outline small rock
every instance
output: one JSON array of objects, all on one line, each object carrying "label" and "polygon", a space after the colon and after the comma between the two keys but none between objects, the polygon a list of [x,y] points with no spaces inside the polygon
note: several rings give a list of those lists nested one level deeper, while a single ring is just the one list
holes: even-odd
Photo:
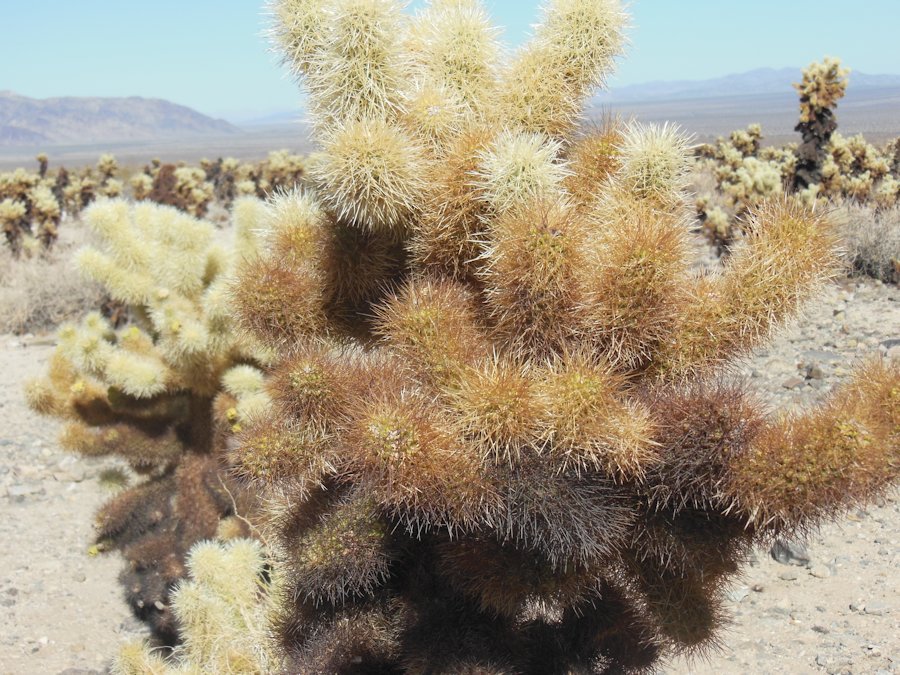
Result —
[{"label": "small rock", "polygon": [[890,612],[890,607],[883,602],[875,601],[866,604],[863,610],[864,613],[868,615],[878,616],[882,616]]},{"label": "small rock", "polygon": [[793,581],[798,579],[798,573],[792,570],[788,570],[779,574],[779,579],[786,581]]},{"label": "small rock", "polygon": [[766,588],[761,584],[754,584],[752,588],[753,592],[759,593],[763,592]]},{"label": "small rock", "polygon": [[789,390],[797,389],[803,386],[805,382],[803,378],[797,377],[791,377],[782,382],[782,387]]},{"label": "small rock", "polygon": [[777,539],[770,550],[771,557],[781,564],[801,566],[808,566],[810,562],[810,557],[804,544],[798,541],[794,541],[783,539]]},{"label": "small rock", "polygon": [[84,467],[73,467],[71,468],[58,470],[53,472],[53,478],[59,482],[76,482],[76,483],[84,481],[86,473]]},{"label": "small rock", "polygon": [[86,576],[84,572],[76,572],[73,576],[73,580],[79,583],[86,581]]},{"label": "small rock", "polygon": [[817,578],[828,578],[832,576],[831,570],[825,565],[821,564],[817,564],[809,568],[809,574]]},{"label": "small rock", "polygon": [[39,485],[15,484],[7,487],[7,495],[12,502],[20,503],[24,501],[26,497],[44,494],[44,489]]},{"label": "small rock", "polygon": [[876,657],[881,656],[881,650],[879,646],[874,644],[868,644],[865,648],[865,652],[867,656]]},{"label": "small rock", "polygon": [[845,657],[839,656],[832,656],[825,654],[818,654],[815,661],[817,665],[825,669],[829,675],[836,675],[851,672],[849,660]]},{"label": "small rock", "polygon": [[829,634],[830,630],[827,627],[816,624],[811,627],[814,632],[822,634]]},{"label": "small rock", "polygon": [[808,380],[821,380],[825,378],[825,374],[821,367],[817,364],[813,363],[806,366],[804,373],[805,378]]}]

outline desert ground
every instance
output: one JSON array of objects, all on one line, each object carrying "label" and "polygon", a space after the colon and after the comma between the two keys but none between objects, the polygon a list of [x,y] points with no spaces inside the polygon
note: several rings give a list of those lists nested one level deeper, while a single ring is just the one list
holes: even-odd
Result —
[{"label": "desert ground", "polygon": [[[57,422],[38,417],[26,408],[21,390],[27,380],[40,375],[52,350],[52,335],[0,336],[0,493],[0,597],[0,675],[42,673],[74,675],[106,672],[119,645],[142,636],[143,627],[128,614],[116,578],[122,563],[114,556],[90,556],[92,513],[110,492],[101,485],[102,471],[115,467],[114,461],[89,461],[66,454],[56,445]],[[722,637],[720,649],[699,659],[676,658],[660,671],[668,674],[757,673],[900,673],[900,495],[894,493],[878,503],[853,511],[845,521],[823,527],[807,544],[808,561],[796,558],[791,565],[774,561],[767,551],[758,551],[747,572],[730,586],[727,603],[733,621]],[[900,289],[870,280],[843,279],[824,290],[816,302],[768,348],[757,352],[734,372],[771,401],[773,411],[812,405],[827,394],[859,359],[880,353],[900,356]]]}]

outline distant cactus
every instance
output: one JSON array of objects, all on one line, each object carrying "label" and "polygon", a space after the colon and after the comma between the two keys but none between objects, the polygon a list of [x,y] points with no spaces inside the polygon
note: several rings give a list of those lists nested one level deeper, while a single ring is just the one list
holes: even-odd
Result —
[{"label": "distant cactus", "polygon": [[278,191],[287,191],[299,187],[304,180],[306,173],[306,163],[304,157],[290,153],[287,149],[270,152],[267,159],[257,163],[242,163],[234,158],[220,158],[214,162],[206,159],[200,161],[200,165],[208,181],[212,184],[216,200],[227,209],[235,198],[242,196],[255,196],[266,199]]},{"label": "distant cactus", "polygon": [[715,642],[723,620],[723,590],[752,547],[782,533],[804,530],[888,488],[898,479],[900,364],[871,363],[822,408],[802,415],[768,419],[755,397],[725,377],[732,362],[766,341],[836,269],[836,238],[825,215],[777,197],[748,211],[745,240],[719,275],[691,275],[685,189],[689,140],[670,127],[610,124],[581,136],[576,131],[584,104],[622,48],[625,16],[616,0],[551,0],[531,42],[507,63],[476,0],[435,0],[413,19],[393,0],[276,0],[274,35],[293,73],[305,82],[319,152],[308,160],[312,192],[280,195],[267,209],[268,247],[244,265],[232,290],[241,325],[279,354],[266,385],[273,407],[244,430],[231,455],[240,477],[269,498],[275,569],[283,579],[272,630],[289,672],[526,673],[647,672],[660,657],[676,652],[701,653]]},{"label": "distant cactus", "polygon": [[40,153],[35,157],[39,164],[39,177],[42,179],[46,177],[49,166],[49,160],[48,156],[44,153]]},{"label": "distant cactus", "polygon": [[722,195],[703,194],[698,197],[696,204],[701,225],[704,233],[720,254],[728,252],[740,237],[744,217],[755,207],[767,200],[783,194],[785,184],[793,174],[795,162],[794,153],[770,148],[761,148],[762,130],[759,124],[752,124],[745,130],[736,130],[731,133],[728,140],[720,138],[714,146],[703,146],[698,149],[701,170],[711,171],[715,178],[717,191]]},{"label": "distant cactus", "polygon": [[0,228],[14,257],[18,257],[25,253],[32,253],[40,248],[49,249],[57,239],[59,225],[62,215],[62,209],[54,190],[54,181],[47,176],[46,170],[47,157],[41,154],[38,159],[41,167],[37,174],[21,168],[11,172],[0,173]]},{"label": "distant cactus", "polygon": [[[34,410],[67,420],[60,441],[66,449],[88,456],[118,456],[145,479],[110,500],[97,515],[97,544],[101,550],[120,549],[130,565],[121,575],[130,606],[165,640],[175,639],[175,628],[167,597],[171,587],[184,573],[184,556],[193,542],[214,536],[224,520],[247,506],[245,497],[227,477],[221,462],[225,442],[253,410],[265,407],[259,367],[267,360],[263,352],[235,332],[227,302],[227,274],[236,254],[223,249],[212,242],[213,226],[167,207],[104,200],[92,205],[83,218],[100,242],[100,247],[81,250],[77,261],[86,275],[102,284],[113,299],[127,305],[131,321],[117,330],[97,313],[88,314],[79,325],[63,326],[46,378],[29,384],[28,399]],[[247,205],[238,217],[250,218],[252,228],[253,205]],[[244,255],[251,240],[241,236]],[[246,535],[243,525],[235,532]]]},{"label": "distant cactus", "polygon": [[846,92],[848,70],[841,68],[840,60],[827,58],[822,62],[811,63],[803,72],[802,81],[794,85],[800,95],[800,120],[795,130],[802,134],[802,141],[796,150],[797,164],[793,182],[794,191],[801,191],[821,182],[823,165],[825,160],[826,147],[837,127],[834,111],[838,102]]},{"label": "distant cactus", "polygon": [[[213,185],[207,181],[205,172],[199,168],[163,164],[154,174],[152,186],[146,198],[156,203],[175,207],[193,216],[201,217],[205,215],[214,195]],[[145,184],[142,180],[140,184],[133,183],[132,186],[143,191]]]}]

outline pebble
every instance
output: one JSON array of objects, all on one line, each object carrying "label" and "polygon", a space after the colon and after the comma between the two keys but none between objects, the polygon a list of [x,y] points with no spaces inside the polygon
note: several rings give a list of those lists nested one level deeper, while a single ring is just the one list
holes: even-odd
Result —
[{"label": "pebble", "polygon": [[86,470],[82,467],[72,467],[70,468],[54,471],[52,475],[55,480],[59,482],[82,482],[86,476]]},{"label": "pebble", "polygon": [[867,615],[878,616],[882,616],[890,612],[890,608],[887,604],[877,601],[867,603],[864,607],[863,612]]},{"label": "pebble", "polygon": [[821,380],[825,378],[825,374],[822,368],[817,364],[811,364],[806,366],[804,373],[805,378],[808,380]]},{"label": "pebble", "polygon": [[782,382],[782,387],[789,390],[797,389],[801,387],[805,384],[805,380],[799,377],[794,376],[787,379]]},{"label": "pebble", "polygon": [[792,581],[797,580],[799,575],[796,571],[790,570],[779,573],[779,579],[786,581]]},{"label": "pebble", "polygon": [[816,664],[825,669],[829,675],[838,675],[852,672],[850,668],[851,664],[849,660],[845,657],[837,656],[833,656],[825,654],[819,654],[816,658]]},{"label": "pebble", "polygon": [[777,539],[771,548],[770,553],[771,557],[781,564],[801,566],[808,566],[810,562],[810,557],[805,545],[802,542],[783,539]]},{"label": "pebble", "polygon": [[12,502],[19,503],[24,502],[26,497],[41,495],[45,494],[44,488],[40,485],[28,484],[15,484],[7,487],[7,495]]}]

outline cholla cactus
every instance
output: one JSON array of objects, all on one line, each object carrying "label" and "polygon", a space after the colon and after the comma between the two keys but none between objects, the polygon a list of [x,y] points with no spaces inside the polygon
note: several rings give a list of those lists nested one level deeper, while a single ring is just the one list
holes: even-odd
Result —
[{"label": "cholla cactus", "polygon": [[[752,124],[745,130],[737,130],[731,133],[728,141],[720,137],[715,146],[702,146],[695,152],[702,158],[699,163],[700,170],[712,172],[716,182],[717,194],[704,194],[698,197],[696,204],[700,223],[705,235],[721,254],[729,251],[741,234],[741,225],[748,212],[766,200],[783,194],[785,181],[793,175],[795,163],[793,153],[766,148],[761,149],[762,130],[759,124]],[[723,199],[717,199],[720,193]]]},{"label": "cholla cactus", "polygon": [[748,126],[746,130],[735,130],[730,135],[731,144],[744,156],[756,156],[760,150],[762,138],[762,129],[760,124],[755,123]]},{"label": "cholla cactus", "polygon": [[776,198],[751,212],[744,242],[720,275],[692,276],[685,188],[688,141],[670,127],[618,126],[593,143],[573,132],[585,101],[606,76],[622,43],[624,16],[617,0],[550,0],[533,41],[506,64],[476,0],[434,0],[414,19],[402,14],[400,0],[277,0],[275,32],[287,61],[308,86],[319,153],[309,160],[314,191],[278,196],[268,210],[268,250],[245,265],[233,290],[242,325],[280,354],[266,386],[273,409],[246,429],[232,455],[241,477],[269,495],[274,565],[284,579],[274,629],[289,672],[542,673],[646,671],[667,652],[700,652],[714,642],[722,620],[722,589],[753,545],[780,533],[803,530],[887,488],[897,478],[900,365],[872,363],[821,410],[769,420],[752,394],[724,377],[731,362],[764,341],[835,270],[835,238],[824,215]]},{"label": "cholla cactus", "polygon": [[106,197],[113,198],[121,196],[123,189],[123,185],[121,181],[116,178],[119,168],[118,162],[113,155],[108,153],[101,156],[98,160],[96,169],[99,175],[99,184],[97,188],[98,195]]},{"label": "cholla cactus", "polygon": [[27,216],[28,212],[27,206],[23,202],[9,198],[5,198],[0,203],[0,227],[5,237],[7,244],[15,257],[20,256],[23,248],[23,239],[31,234],[30,229],[30,222]]},{"label": "cholla cactus", "polygon": [[228,209],[235,198],[245,196],[254,196],[266,198],[279,191],[286,191],[300,187],[306,174],[306,162],[303,156],[290,153],[287,149],[270,152],[267,159],[257,163],[243,163],[234,158],[220,158],[214,162],[207,159],[201,160],[200,164],[207,181],[213,185],[213,194],[220,204]]},{"label": "cholla cactus", "polygon": [[35,158],[39,165],[38,175],[42,179],[46,177],[49,166],[49,160],[48,156],[44,153],[39,153]]},{"label": "cholla cactus", "polygon": [[[111,499],[97,514],[97,539],[99,550],[120,549],[130,564],[122,576],[129,602],[138,617],[147,620],[163,640],[174,639],[174,624],[168,601],[169,587],[183,575],[184,555],[194,541],[214,536],[222,521],[246,505],[246,499],[224,475],[220,461],[225,442],[246,417],[266,405],[259,368],[267,359],[258,348],[235,334],[226,299],[227,275],[234,256],[249,254],[250,238],[234,254],[213,243],[213,226],[167,207],[103,200],[85,212],[85,221],[102,245],[82,250],[77,259],[86,275],[103,284],[112,298],[128,306],[132,323],[116,329],[97,313],[88,314],[79,325],[64,326],[46,378],[30,384],[27,397],[34,410],[67,420],[60,439],[64,448],[92,457],[112,455],[120,458],[145,479]],[[249,203],[236,216],[243,231],[251,228],[257,210]]]},{"label": "cholla cactus", "polygon": [[37,225],[37,237],[45,248],[50,248],[58,237],[58,228],[63,214],[59,203],[53,193],[52,189],[46,185],[42,184],[33,189],[31,194],[32,206],[32,214],[34,221]]},{"label": "cholla cactus", "polygon": [[238,539],[225,544],[214,542],[199,542],[191,549],[187,562],[190,578],[179,584],[172,595],[173,610],[178,619],[182,643],[168,659],[163,659],[145,643],[131,644],[123,649],[113,665],[115,675],[191,675],[228,673],[232,675],[258,675],[282,671],[281,664],[271,651],[268,633],[269,593],[265,591],[272,586],[263,582],[267,562],[259,543],[248,539]]},{"label": "cholla cactus", "polygon": [[306,163],[304,157],[284,150],[270,152],[266,160],[262,164],[262,182],[260,188],[266,197],[278,191],[284,191],[294,189],[302,185],[306,172]]},{"label": "cholla cactus", "polygon": [[154,202],[175,207],[193,216],[200,217],[204,216],[214,195],[214,189],[213,184],[207,181],[205,172],[200,168],[166,164],[161,166],[154,173],[152,188],[147,198]]},{"label": "cholla cactus", "polygon": [[132,191],[133,198],[137,201],[143,201],[148,200],[153,189],[153,177],[145,172],[141,172],[131,177],[129,181]]},{"label": "cholla cactus", "polygon": [[73,216],[77,216],[96,199],[98,186],[97,182],[93,174],[93,170],[89,167],[76,175],[67,175],[68,181],[62,191],[64,201],[65,211]]},{"label": "cholla cactus", "polygon": [[793,85],[800,95],[800,120],[795,130],[802,134],[802,142],[797,149],[797,165],[794,177],[793,186],[796,191],[804,190],[811,185],[820,183],[826,148],[837,125],[834,114],[837,103],[845,95],[849,70],[841,68],[839,59],[826,58],[823,62],[812,63],[803,72],[802,82]]},{"label": "cholla cactus", "polygon": [[891,157],[866,141],[862,134],[858,134],[848,139],[834,132],[826,149],[826,154],[822,170],[821,194],[834,200],[849,199],[858,202],[874,201],[881,207],[892,207],[896,200],[892,198],[895,194],[893,177],[891,173]]},{"label": "cholla cactus", "polygon": [[45,250],[50,248],[57,238],[62,212],[60,204],[53,190],[53,181],[46,177],[46,170],[42,165],[42,173],[33,173],[21,168],[12,172],[0,173],[0,227],[14,256],[18,257],[24,252],[32,252],[41,244]]}]

